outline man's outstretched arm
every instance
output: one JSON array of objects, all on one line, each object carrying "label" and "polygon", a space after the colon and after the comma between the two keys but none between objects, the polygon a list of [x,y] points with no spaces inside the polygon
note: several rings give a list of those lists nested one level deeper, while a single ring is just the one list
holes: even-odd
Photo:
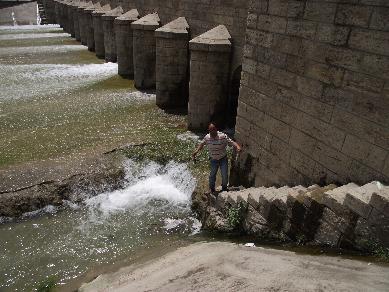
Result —
[{"label": "man's outstretched arm", "polygon": [[192,155],[192,159],[195,160],[196,156],[198,153],[199,152],[202,150],[205,145],[205,142],[201,142],[198,146],[196,150],[194,151]]}]

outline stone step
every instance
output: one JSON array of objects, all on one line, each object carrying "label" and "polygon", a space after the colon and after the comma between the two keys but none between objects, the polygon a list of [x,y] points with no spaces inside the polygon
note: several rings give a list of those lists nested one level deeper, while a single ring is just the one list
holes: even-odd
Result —
[{"label": "stone step", "polygon": [[302,192],[306,192],[307,190],[308,189],[302,186],[295,186],[297,187],[290,188],[288,189],[284,192],[276,197],[273,198],[272,202],[280,211],[285,212],[287,211],[287,200],[288,196],[296,197]]},{"label": "stone step", "polygon": [[260,199],[264,196],[268,196],[266,194],[267,192],[271,192],[277,188],[271,187],[269,188],[265,188],[251,189],[249,193],[248,199],[247,199],[249,204],[253,206],[254,208],[258,210],[260,208],[262,201],[262,199]]},{"label": "stone step", "polygon": [[388,217],[389,217],[389,187],[384,187],[384,189],[378,191],[373,193],[370,200],[369,204],[372,206],[380,212]]},{"label": "stone step", "polygon": [[322,202],[325,206],[333,211],[338,214],[349,213],[349,211],[344,205],[344,201],[346,197],[346,193],[350,190],[358,188],[359,186],[353,183],[348,183],[350,184],[344,185],[342,186],[328,191],[323,194]]},{"label": "stone step", "polygon": [[369,203],[374,192],[377,192],[382,189],[380,182],[371,182],[360,187],[348,190],[343,204],[348,208],[363,218],[368,219],[370,214],[372,210],[372,206]]}]

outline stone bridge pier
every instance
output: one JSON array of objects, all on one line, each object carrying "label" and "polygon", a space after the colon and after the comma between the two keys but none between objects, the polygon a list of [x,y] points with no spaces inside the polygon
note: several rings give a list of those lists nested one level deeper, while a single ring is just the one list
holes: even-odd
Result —
[{"label": "stone bridge pier", "polygon": [[105,60],[108,62],[116,62],[117,60],[117,55],[116,42],[114,25],[114,21],[115,19],[123,14],[123,10],[121,6],[119,6],[115,8],[102,15],[103,28],[104,38]]},{"label": "stone bridge pier", "polygon": [[155,31],[156,43],[156,102],[159,107],[165,109],[181,108],[186,106],[188,102],[188,70],[189,64],[188,60],[189,52],[189,25],[184,17],[180,17],[158,29]]},{"label": "stone bridge pier", "polygon": [[204,130],[210,121],[216,121],[220,126],[225,126],[229,90],[228,86],[232,59],[232,38],[226,26],[220,25],[198,35],[192,39],[190,25],[185,17],[177,17],[170,21],[162,22],[157,12],[147,14],[147,9],[141,10],[146,14],[142,16],[135,7],[121,6],[114,1],[45,0],[52,3],[53,11],[56,20],[63,28],[91,51],[95,51],[97,57],[102,58],[109,62],[118,62],[118,74],[134,79],[135,86],[139,89],[156,89],[156,102],[159,107],[165,110],[188,108],[188,127],[192,130]]},{"label": "stone bridge pier", "polygon": [[89,50],[94,52],[95,50],[94,30],[93,21],[93,14],[92,14],[96,9],[100,9],[102,7],[101,6],[100,2],[94,2],[96,3],[91,3],[84,8],[82,12],[81,19],[83,19],[84,28],[82,29],[84,30],[83,35],[84,41]]},{"label": "stone bridge pier", "polygon": [[102,16],[106,13],[111,10],[111,8],[110,4],[106,4],[97,9],[96,9],[92,12],[93,24],[94,35],[95,51],[97,57],[100,58],[104,59],[105,57],[104,33]]},{"label": "stone bridge pier", "polygon": [[221,25],[195,38],[190,41],[190,50],[191,54],[190,65],[189,104],[188,107],[188,127],[192,130],[205,130],[210,121],[217,122],[217,125],[224,125],[226,116],[227,104],[229,72],[231,55],[231,37],[226,27]]},{"label": "stone bridge pier", "polygon": [[156,49],[155,30],[160,27],[161,22],[157,13],[153,13],[145,16],[131,24],[131,27],[133,31],[133,47],[134,77],[135,87],[141,89],[146,89],[155,88],[156,84],[156,73],[155,69],[156,65]]},{"label": "stone bridge pier", "polygon": [[118,74],[122,76],[130,78],[134,78],[133,47],[133,32],[130,24],[139,19],[139,13],[137,9],[132,9],[121,16],[115,19],[114,24],[116,43],[116,49],[118,68]]}]

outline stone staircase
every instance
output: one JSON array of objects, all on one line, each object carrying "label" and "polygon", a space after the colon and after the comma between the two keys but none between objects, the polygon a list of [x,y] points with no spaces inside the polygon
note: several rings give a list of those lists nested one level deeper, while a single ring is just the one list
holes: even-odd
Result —
[{"label": "stone staircase", "polygon": [[280,188],[270,187],[251,188],[220,193],[217,197],[209,196],[208,205],[203,215],[203,225],[205,229],[222,231],[226,232],[236,230],[263,238],[334,247],[351,248],[361,250],[371,250],[376,247],[389,247],[389,187],[377,182],[372,182],[361,186],[351,183],[342,186],[330,185],[323,187],[316,185],[308,187],[299,186],[291,187],[285,186]]}]

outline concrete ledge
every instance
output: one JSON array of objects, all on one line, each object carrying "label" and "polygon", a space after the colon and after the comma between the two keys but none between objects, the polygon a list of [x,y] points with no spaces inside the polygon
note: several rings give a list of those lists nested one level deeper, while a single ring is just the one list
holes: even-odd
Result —
[{"label": "concrete ledge", "polygon": [[155,35],[156,37],[165,38],[188,38],[189,30],[189,25],[186,20],[185,17],[180,17],[176,19],[160,28],[159,28],[155,31]]},{"label": "concrete ledge", "polygon": [[151,30],[153,31],[160,27],[160,23],[161,23],[160,19],[157,13],[151,13],[153,14],[149,14],[136,21],[131,24],[131,28],[133,29],[140,30]]},{"label": "concrete ledge", "polygon": [[231,36],[227,29],[224,25],[220,25],[212,29],[201,35],[193,39],[189,42],[190,50],[210,51],[223,52],[231,52]]}]

